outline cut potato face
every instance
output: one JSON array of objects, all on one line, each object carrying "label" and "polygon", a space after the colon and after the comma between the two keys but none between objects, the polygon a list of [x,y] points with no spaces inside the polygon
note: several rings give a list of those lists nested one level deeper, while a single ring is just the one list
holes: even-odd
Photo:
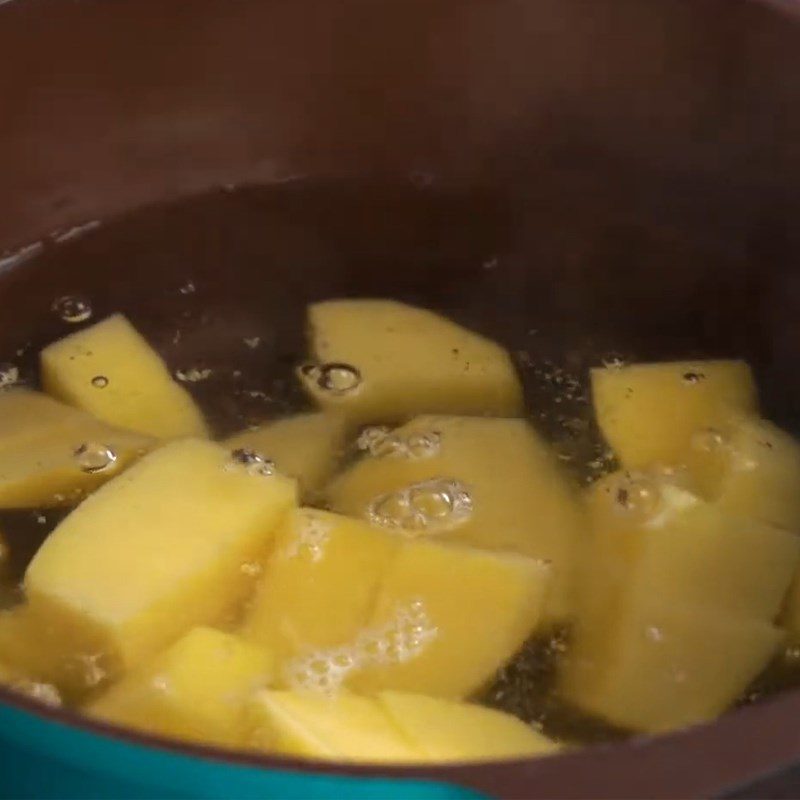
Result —
[{"label": "cut potato face", "polygon": [[583,531],[583,517],[578,497],[554,461],[552,453],[529,424],[522,420],[487,418],[423,416],[394,431],[390,439],[370,444],[375,455],[368,454],[330,483],[325,495],[335,510],[364,518],[411,536],[423,536],[495,550],[510,551],[552,562],[553,584],[547,614],[550,619],[565,619],[571,614],[572,569]]},{"label": "cut potato face", "polygon": [[550,569],[541,562],[517,555],[497,553],[421,540],[406,544],[390,567],[383,581],[368,628],[358,644],[365,656],[349,682],[354,689],[369,693],[384,689],[395,689],[452,698],[466,697],[480,688],[518,651],[528,637],[542,625]]},{"label": "cut potato face", "polygon": [[687,361],[648,364],[592,369],[591,374],[593,400],[599,427],[623,466],[630,469],[646,468],[656,463],[674,465],[683,463],[696,432],[725,426],[733,416],[753,414],[757,412],[757,392],[749,366],[744,361]]},{"label": "cut potato face", "polygon": [[345,419],[340,415],[324,413],[309,413],[296,415],[264,424],[254,430],[245,431],[229,438],[224,444],[231,449],[243,448],[255,451],[274,461],[278,470],[297,480],[304,495],[315,492],[329,479],[343,451],[345,436]]},{"label": "cut potato face", "polygon": [[781,632],[772,625],[800,556],[800,541],[794,534],[752,519],[734,516],[653,474],[619,472],[602,480],[590,490],[587,503],[592,527],[592,541],[581,570],[578,612],[571,652],[561,677],[561,694],[572,703],[622,726],[654,731],[709,718],[731,704],[765,665],[781,642]]},{"label": "cut potato face", "polygon": [[251,583],[246,566],[265,557],[276,526],[296,501],[296,482],[277,474],[262,474],[257,464],[241,463],[221,446],[195,439],[166,444],[97,492],[74,511],[51,534],[28,567],[24,586],[33,610],[70,636],[76,649],[106,655],[109,673],[129,669],[143,662],[193,625],[213,623],[241,603]]},{"label": "cut potato face", "polygon": [[99,323],[70,335],[46,347],[41,354],[41,376],[43,386],[48,393],[69,404],[85,410],[109,424],[158,438],[207,437],[208,431],[203,416],[187,391],[174,381],[164,362],[124,316],[117,314]]},{"label": "cut potato face", "polygon": [[432,762],[449,762],[520,758],[553,753],[559,749],[557,744],[513,716],[475,704],[456,702],[417,694],[396,692],[382,692],[377,697],[378,702],[395,725],[426,759]]},{"label": "cut potato face", "polygon": [[[614,629],[610,658],[587,666],[598,673],[593,684],[569,681],[575,674],[569,667],[565,674],[564,695],[581,707],[619,726],[641,731],[660,732],[711,719],[730,706],[771,659],[785,638],[785,633],[767,622],[730,617],[713,610],[660,603],[653,595],[651,601],[625,608]],[[576,651],[571,658],[581,658],[587,655]]]},{"label": "cut potato face", "polygon": [[518,415],[523,409],[522,391],[516,372],[507,352],[497,344],[430,311],[387,300],[336,300],[316,304],[309,307],[310,344],[312,363],[299,371],[304,385],[323,409],[341,411],[352,425],[398,422],[421,413]]},{"label": "cut potato face", "polygon": [[267,690],[259,693],[250,704],[249,709],[252,732],[251,742],[259,748],[288,755],[329,760],[364,762],[412,762],[422,760],[418,750],[407,740],[374,699],[343,692],[331,697],[325,694]]},{"label": "cut potato face", "polygon": [[266,750],[290,755],[321,759],[366,762],[452,762],[521,757],[551,753],[559,746],[515,718],[503,713],[474,705],[397,692],[385,692],[373,698],[342,692],[332,697],[302,692],[262,691],[249,705],[254,744]]},{"label": "cut potato face", "polygon": [[72,504],[122,470],[154,446],[156,440],[134,432],[111,427],[78,410],[62,404],[38,392],[21,389],[0,391],[0,508],[40,508]]},{"label": "cut potato face", "polygon": [[164,652],[141,668],[124,678],[88,707],[87,713],[110,722],[142,731],[175,738],[225,746],[244,745],[246,736],[244,704],[255,691],[267,687],[273,676],[273,658],[267,650],[248,643],[238,637],[206,627],[198,627],[191,630]]},{"label": "cut potato face", "polygon": [[254,598],[246,616],[243,629],[248,639],[265,644],[283,659],[316,649],[348,644],[368,622],[382,579],[401,542],[386,531],[376,529],[361,521],[315,509],[303,508],[289,513],[277,533],[272,554],[266,564]]}]

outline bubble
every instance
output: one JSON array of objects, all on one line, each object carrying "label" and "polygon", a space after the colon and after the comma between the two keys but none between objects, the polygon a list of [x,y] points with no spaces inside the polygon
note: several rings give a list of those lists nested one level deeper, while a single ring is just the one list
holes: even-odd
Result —
[{"label": "bubble", "polygon": [[194,383],[206,380],[212,375],[212,370],[209,368],[202,368],[192,367],[185,370],[176,370],[175,377],[182,382]]},{"label": "bubble", "polygon": [[6,362],[0,362],[0,390],[14,385],[19,382],[19,369],[13,364]]},{"label": "bubble", "polygon": [[330,695],[338,691],[351,672],[361,665],[358,654],[348,647],[344,646],[316,652],[290,660],[283,669],[286,681],[291,688]]},{"label": "bubble", "polygon": [[374,456],[379,456],[393,449],[395,443],[391,433],[391,429],[387,426],[367,426],[360,433],[356,441],[356,449],[367,452]]},{"label": "bubble", "polygon": [[312,364],[306,364],[300,367],[299,374],[305,381],[314,383],[317,388],[334,396],[343,396],[355,392],[361,386],[362,380],[359,370],[354,366],[343,363],[329,363],[320,365]]},{"label": "bubble", "polygon": [[407,455],[416,459],[429,458],[439,454],[441,447],[441,434],[437,431],[422,433],[414,433],[410,434],[405,443]]},{"label": "bubble", "polygon": [[73,324],[81,323],[91,318],[93,311],[90,303],[85,297],[78,295],[67,295],[59,298],[53,302],[52,309],[62,320],[68,323]]},{"label": "bubble", "polygon": [[659,628],[655,626],[648,626],[645,631],[646,637],[652,641],[658,643],[662,642],[664,638],[663,631]]},{"label": "bubble", "polygon": [[104,665],[104,656],[101,652],[94,654],[81,654],[74,657],[74,665],[69,665],[77,671],[82,682],[86,688],[93,688],[104,682],[108,676],[108,672]]},{"label": "bubble", "polygon": [[170,680],[165,676],[161,675],[157,675],[153,677],[151,682],[153,687],[158,691],[164,694],[168,694],[172,692],[172,685]]},{"label": "bubble", "polygon": [[13,691],[27,696],[37,701],[54,708],[61,707],[63,702],[60,692],[53,684],[24,679],[13,682],[10,687]]},{"label": "bubble", "polygon": [[339,690],[352,672],[373,664],[403,663],[417,657],[438,634],[438,629],[433,625],[421,600],[414,600],[408,603],[398,605],[388,622],[384,625],[363,630],[353,643],[333,648],[312,652],[288,661],[284,671],[286,680],[291,688],[327,694],[331,694]]},{"label": "bubble", "polygon": [[179,288],[179,293],[183,295],[188,295],[192,294],[196,292],[196,285],[192,280],[188,280],[186,283]]},{"label": "bubble", "polygon": [[472,513],[473,507],[472,498],[465,486],[455,479],[447,478],[436,478],[410,485],[399,490],[378,496],[368,505],[367,516],[372,523],[383,527],[399,529],[405,532],[414,531],[437,532],[449,529],[466,521]]},{"label": "bubble", "polygon": [[92,378],[91,383],[93,387],[100,389],[106,388],[109,383],[109,379],[105,376],[99,375]]},{"label": "bubble", "polygon": [[716,429],[712,428],[707,428],[695,432],[691,437],[690,444],[693,449],[704,452],[713,452],[718,451],[726,445],[727,441],[723,433]]},{"label": "bubble", "polygon": [[261,564],[257,562],[245,562],[240,565],[240,571],[248,577],[257,577],[262,574],[263,568]]},{"label": "bubble", "polygon": [[304,557],[314,562],[321,560],[324,554],[325,547],[329,539],[331,529],[331,525],[324,521],[309,514],[303,514],[300,518],[299,523],[295,529],[294,535],[288,544],[284,552],[286,558]]},{"label": "bubble", "polygon": [[240,448],[232,451],[231,456],[232,462],[234,467],[244,467],[248,475],[267,477],[274,475],[276,471],[275,464],[272,460],[266,458],[254,450]]},{"label": "bubble", "polygon": [[243,342],[249,349],[255,349],[259,347],[261,343],[261,336],[256,336],[252,337],[244,337]]},{"label": "bubble", "polygon": [[88,442],[80,445],[75,449],[73,454],[81,470],[87,473],[92,474],[102,472],[112,467],[117,462],[117,455],[110,447],[104,444],[93,442]]},{"label": "bubble", "polygon": [[445,489],[425,487],[413,489],[409,494],[409,503],[412,510],[418,514],[428,519],[437,520],[445,518],[453,512],[453,497]]}]

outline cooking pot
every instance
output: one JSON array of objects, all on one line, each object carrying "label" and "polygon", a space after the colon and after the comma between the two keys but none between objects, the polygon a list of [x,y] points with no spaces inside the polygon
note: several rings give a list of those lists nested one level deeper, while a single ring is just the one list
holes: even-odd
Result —
[{"label": "cooking pot", "polygon": [[[0,354],[32,374],[37,348],[65,331],[50,307],[54,298],[77,293],[90,299],[97,314],[122,309],[157,343],[173,366],[201,359],[219,368],[236,367],[253,386],[270,385],[259,412],[279,412],[294,403],[290,380],[303,306],[311,299],[347,295],[394,296],[439,309],[503,341],[518,356],[533,413],[548,400],[536,364],[562,363],[579,372],[608,352],[639,358],[733,355],[749,359],[758,373],[766,414],[792,430],[800,427],[800,81],[800,3],[731,0],[348,0],[8,0],[0,5],[0,252]],[[0,690],[0,791],[8,797],[475,797],[704,797],[735,793],[780,796],[800,755],[800,692],[787,690],[683,732],[576,750],[541,760],[419,768],[338,766],[184,746],[105,727]],[[231,394],[212,382],[194,387],[220,432],[236,426]],[[254,354],[232,344],[258,334],[265,344]],[[785,773],[752,789],[752,781]]]}]

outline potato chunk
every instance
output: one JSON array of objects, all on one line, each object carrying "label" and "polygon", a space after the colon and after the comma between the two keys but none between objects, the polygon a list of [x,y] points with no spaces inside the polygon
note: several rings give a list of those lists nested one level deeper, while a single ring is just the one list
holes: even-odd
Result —
[{"label": "potato chunk", "polygon": [[76,650],[105,654],[109,673],[137,666],[193,625],[212,623],[230,611],[242,600],[251,582],[242,566],[263,557],[279,521],[296,500],[296,482],[278,474],[262,475],[253,465],[236,462],[220,445],[198,440],[185,440],[163,446],[94,494],[66,518],[47,539],[27,569],[24,584],[31,606],[38,617],[69,635]]},{"label": "potato chunk", "polygon": [[367,622],[381,581],[399,546],[399,540],[385,531],[373,528],[362,521],[310,508],[303,508],[288,514],[276,536],[275,548],[266,565],[244,624],[245,635],[254,641],[267,644],[281,659],[313,649],[341,645],[353,640]]},{"label": "potato chunk", "polygon": [[368,628],[361,637],[362,669],[354,672],[348,685],[368,693],[383,689],[397,689],[453,698],[462,698],[481,688],[541,624],[550,570],[544,563],[523,556],[497,553],[421,540],[407,543],[389,568],[382,584]]},{"label": "potato chunk", "polygon": [[571,670],[566,673],[565,694],[569,700],[617,725],[641,731],[660,732],[711,719],[730,706],[764,667],[785,639],[782,631],[765,621],[728,616],[716,610],[665,604],[654,595],[637,606],[626,606],[613,628],[605,631],[614,637],[610,656],[601,662],[588,665],[599,673],[594,683],[570,682]]},{"label": "potato chunk", "polygon": [[[376,442],[373,448],[377,455],[367,455],[331,482],[325,493],[334,509],[411,532],[488,549],[512,551],[553,562],[553,587],[547,614],[552,619],[563,619],[571,613],[572,572],[574,556],[582,534],[583,519],[579,500],[545,444],[530,425],[522,420],[437,416],[423,416],[394,431],[389,440]],[[420,516],[413,511],[420,503],[422,512],[433,483],[425,491],[413,490],[439,478],[457,482],[469,498],[472,506],[463,513],[434,518],[430,524],[418,524]]]},{"label": "potato chunk", "polygon": [[293,416],[267,423],[254,430],[244,431],[226,440],[226,446],[232,449],[241,448],[253,450],[274,461],[278,469],[285,474],[297,479],[304,494],[314,493],[330,477],[343,450],[345,435],[345,419],[337,414],[317,413],[307,413]]},{"label": "potato chunk", "polygon": [[626,468],[644,468],[654,463],[681,464],[690,446],[693,435],[700,430],[722,426],[734,415],[755,413],[757,409],[757,392],[749,366],[743,361],[698,361],[639,364],[618,368],[594,368],[591,373],[593,400],[598,423],[605,438]]},{"label": "potato chunk", "polygon": [[[522,411],[523,401],[519,380],[507,352],[497,344],[430,311],[387,300],[334,300],[309,306],[310,346],[316,369],[301,370],[305,386],[312,396],[323,408],[341,411],[351,423],[398,422],[419,413],[438,413],[516,415]],[[355,373],[337,369],[336,364],[355,368]]]},{"label": "potato chunk", "polygon": [[113,428],[83,412],[62,404],[38,392],[22,389],[0,391],[0,508],[49,507],[70,504],[120,472],[154,445],[156,440],[130,431]]},{"label": "potato chunk", "polygon": [[85,410],[107,423],[159,438],[204,437],[209,435],[202,414],[187,391],[174,381],[162,359],[124,316],[117,314],[88,328],[70,335],[46,347],[41,354],[41,377],[45,390],[58,399]]},{"label": "potato chunk", "polygon": [[[645,730],[657,730],[707,718],[731,704],[772,655],[782,636],[771,624],[800,557],[800,540],[793,534],[760,521],[734,516],[653,474],[620,472],[603,479],[589,491],[588,506],[593,538],[582,565],[577,617],[570,656],[562,674],[561,693],[569,700],[616,723]],[[623,701],[624,687],[630,685],[631,697]],[[655,703],[660,692],[664,692],[664,702]]]},{"label": "potato chunk", "polygon": [[152,661],[125,677],[85,709],[89,714],[119,725],[174,738],[226,746],[244,745],[245,741],[244,703],[252,693],[269,685],[273,675],[273,659],[269,652],[232,635],[203,626],[192,629]]},{"label": "potato chunk", "polygon": [[437,762],[467,761],[527,757],[555,752],[558,748],[557,744],[512,715],[478,705],[440,699],[417,694],[394,692],[382,692],[376,698],[390,718],[412,744],[422,753],[425,760]]},{"label": "potato chunk", "polygon": [[403,735],[374,699],[343,692],[331,697],[324,694],[266,690],[257,694],[249,707],[250,717],[253,728],[252,743],[264,750],[296,756],[331,760],[365,762],[410,762],[422,760],[420,753]]}]

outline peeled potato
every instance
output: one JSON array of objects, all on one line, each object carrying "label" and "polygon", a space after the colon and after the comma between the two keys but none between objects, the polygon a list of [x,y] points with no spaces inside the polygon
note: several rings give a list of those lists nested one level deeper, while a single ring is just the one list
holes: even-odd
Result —
[{"label": "peeled potato", "polygon": [[397,422],[419,413],[519,415],[523,407],[522,391],[516,372],[507,352],[497,344],[430,311],[387,300],[334,300],[309,306],[310,347],[314,365],[300,372],[307,390],[323,409],[340,411],[354,425],[376,422]]},{"label": "peeled potato", "polygon": [[620,472],[601,480],[589,493],[587,505],[593,534],[580,571],[580,587],[570,655],[561,675],[560,692],[566,699],[619,725],[645,730],[660,730],[711,717],[731,704],[765,665],[781,642],[781,633],[771,625],[800,557],[800,540],[790,533],[756,520],[734,516],[653,474]]},{"label": "peeled potato", "polygon": [[314,649],[349,643],[367,623],[381,581],[400,544],[399,540],[383,530],[373,528],[362,521],[310,508],[304,508],[289,513],[277,533],[273,552],[266,564],[255,595],[244,622],[243,632],[249,639],[267,645],[282,659]]},{"label": "peeled potato", "polygon": [[270,653],[235,636],[205,627],[192,629],[159,656],[121,680],[86,709],[88,714],[116,724],[155,734],[186,740],[226,746],[244,745],[246,733],[244,705],[252,693],[267,686],[273,677],[273,660]]},{"label": "peeled potato", "polygon": [[314,492],[330,477],[343,450],[345,435],[345,420],[341,416],[325,413],[310,413],[296,415],[264,424],[254,430],[244,431],[226,440],[226,446],[232,449],[242,448],[253,450],[274,461],[278,469],[285,474],[297,479],[303,492],[307,494]]},{"label": "peeled potato", "polygon": [[558,746],[513,716],[472,704],[459,703],[413,694],[386,691],[374,698],[342,692],[332,697],[320,694],[274,691],[265,691],[258,694],[250,705],[254,744],[268,751],[331,760],[367,762],[451,762],[523,757],[554,752]]},{"label": "peeled potato", "polygon": [[163,360],[123,315],[116,314],[90,327],[70,335],[46,347],[41,354],[41,376],[44,389],[58,399],[85,410],[107,423],[159,438],[206,437],[208,432],[203,416],[187,391],[174,381]]},{"label": "peeled potato", "polygon": [[542,624],[550,571],[547,565],[523,556],[490,552],[420,540],[406,544],[392,563],[381,585],[366,634],[362,636],[361,647],[366,656],[348,683],[352,687],[368,693],[383,689],[403,690],[451,698],[462,698],[481,688]]},{"label": "peeled potato", "polygon": [[114,428],[81,411],[62,404],[41,393],[23,389],[0,391],[0,508],[48,507],[71,504],[118,473],[152,447],[156,440],[131,431]]},{"label": "peeled potato", "polygon": [[683,463],[696,432],[725,425],[734,416],[752,414],[757,411],[757,392],[749,366],[743,361],[709,361],[653,363],[591,370],[593,400],[598,423],[603,434],[624,467],[633,469],[644,468],[654,463],[671,464]]},{"label": "peeled potato", "polygon": [[[641,731],[660,732],[711,719],[730,706],[776,653],[784,638],[783,632],[766,621],[731,617],[715,610],[664,603],[654,593],[646,602],[620,610],[614,627],[604,632],[611,640],[608,658],[583,666],[597,673],[593,683],[571,682],[575,673],[568,667],[561,691],[569,700],[619,726]],[[586,654],[574,653],[572,658],[585,658]]]},{"label": "peeled potato", "polygon": [[250,720],[253,731],[250,743],[269,752],[319,759],[364,762],[410,762],[422,760],[420,753],[389,718],[374,699],[343,692],[331,697],[324,694],[266,690],[257,694],[249,706]]},{"label": "peeled potato", "polygon": [[389,717],[405,736],[422,754],[426,761],[437,762],[466,761],[528,757],[556,752],[558,745],[514,716],[476,704],[457,702],[416,694],[396,692],[383,692],[377,695],[377,700]]},{"label": "peeled potato", "polygon": [[[414,534],[495,550],[511,551],[552,562],[553,582],[547,614],[550,619],[563,619],[571,613],[572,572],[574,559],[581,542],[583,519],[579,499],[555,462],[549,447],[526,421],[509,419],[437,416],[423,416],[394,431],[390,441],[377,444],[378,455],[367,455],[339,475],[328,487],[325,494],[334,509],[355,516],[375,520],[376,500],[387,498],[378,505],[384,525],[416,525],[414,514],[409,515],[390,495],[412,507],[435,501],[434,495],[454,480],[471,501],[471,509],[409,530]],[[405,512],[405,517],[396,515],[397,510]],[[410,493],[403,491],[416,486]]]},{"label": "peeled potato", "polygon": [[264,557],[278,523],[296,501],[296,483],[280,474],[264,475],[249,465],[233,461],[227,450],[213,443],[192,439],[171,443],[145,457],[126,473],[105,485],[68,516],[46,540],[27,569],[24,585],[31,607],[42,623],[58,628],[74,652],[103,653],[110,674],[136,667],[192,626],[213,623],[231,611],[243,600],[251,582],[244,567]]}]

